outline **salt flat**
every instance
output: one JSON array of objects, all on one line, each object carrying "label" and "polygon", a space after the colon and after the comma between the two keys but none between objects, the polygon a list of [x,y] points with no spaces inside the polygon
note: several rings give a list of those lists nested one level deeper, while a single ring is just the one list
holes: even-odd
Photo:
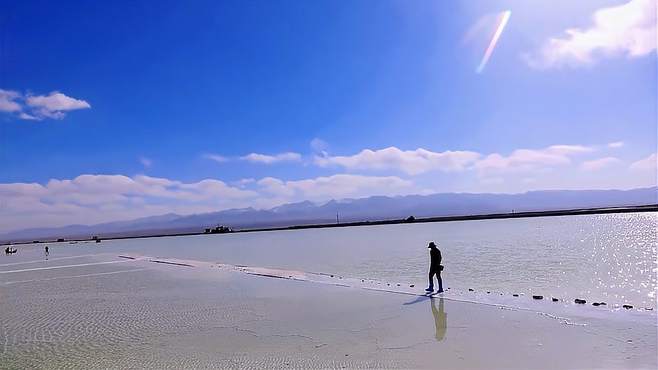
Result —
[{"label": "salt flat", "polygon": [[133,260],[123,258],[92,245],[66,248],[69,254],[80,253],[81,257],[52,255],[49,261],[38,261],[40,249],[27,247],[19,258],[2,258],[0,267],[0,368],[259,368],[264,367],[297,368],[656,368],[656,327],[631,315],[624,319],[571,314],[568,321],[528,310],[368,290],[359,288],[250,275],[201,261],[193,267],[151,263],[148,258]]}]

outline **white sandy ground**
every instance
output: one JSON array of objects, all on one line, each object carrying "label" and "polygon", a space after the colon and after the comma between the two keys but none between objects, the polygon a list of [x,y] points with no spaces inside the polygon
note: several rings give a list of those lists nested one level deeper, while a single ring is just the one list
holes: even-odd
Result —
[{"label": "white sandy ground", "polygon": [[[311,274],[187,261],[164,260],[168,262],[191,264],[195,267],[148,262],[154,258],[131,260],[112,255],[87,255],[77,258],[52,258],[48,263],[26,255],[25,260],[4,258],[0,262],[0,368],[373,368],[516,368],[520,369],[567,368],[641,368],[654,369],[658,366],[656,342],[658,336],[654,312],[643,316],[579,315],[577,310],[565,310],[566,317],[557,318],[536,312],[460,301],[460,297],[440,299],[333,285],[331,279]],[[287,275],[285,280],[251,274]],[[341,285],[359,285],[346,280]]]}]

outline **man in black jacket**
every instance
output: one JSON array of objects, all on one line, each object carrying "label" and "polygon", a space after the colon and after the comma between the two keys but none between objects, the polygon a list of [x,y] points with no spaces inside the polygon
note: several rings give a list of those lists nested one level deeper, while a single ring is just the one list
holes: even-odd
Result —
[{"label": "man in black jacket", "polygon": [[443,291],[441,273],[442,268],[441,264],[442,258],[441,253],[434,242],[430,242],[428,246],[430,250],[430,257],[429,280],[429,285],[426,291],[431,293],[434,289],[433,280],[434,275],[436,275],[439,287],[437,293],[442,293]]}]

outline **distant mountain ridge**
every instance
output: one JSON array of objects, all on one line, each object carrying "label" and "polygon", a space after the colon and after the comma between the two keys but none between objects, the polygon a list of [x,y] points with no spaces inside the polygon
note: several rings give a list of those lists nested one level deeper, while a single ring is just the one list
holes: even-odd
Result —
[{"label": "distant mountain ridge", "polygon": [[517,194],[460,193],[440,193],[428,195],[414,195],[390,197],[384,196],[377,196],[355,199],[332,200],[320,205],[309,201],[286,204],[266,210],[259,210],[251,208],[232,209],[208,213],[188,215],[169,214],[91,225],[72,225],[61,227],[24,229],[0,235],[0,241],[52,238],[70,238],[124,234],[135,235],[168,231],[202,231],[206,226],[225,225],[235,228],[271,227],[335,222],[338,214],[340,222],[346,222],[405,218],[411,215],[415,217],[454,216],[479,214],[588,208],[632,206],[652,204],[658,203],[658,187],[625,190],[564,190],[534,191]]}]

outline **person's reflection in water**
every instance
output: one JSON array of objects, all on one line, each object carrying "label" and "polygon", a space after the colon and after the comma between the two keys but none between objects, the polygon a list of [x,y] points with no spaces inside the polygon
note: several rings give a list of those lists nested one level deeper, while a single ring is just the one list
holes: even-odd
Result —
[{"label": "person's reflection in water", "polygon": [[444,299],[439,297],[439,306],[438,311],[435,303],[436,299],[432,298],[431,301],[431,305],[432,313],[434,318],[436,331],[435,335],[436,341],[442,341],[445,337],[446,332],[447,328],[447,315],[444,310]]}]

